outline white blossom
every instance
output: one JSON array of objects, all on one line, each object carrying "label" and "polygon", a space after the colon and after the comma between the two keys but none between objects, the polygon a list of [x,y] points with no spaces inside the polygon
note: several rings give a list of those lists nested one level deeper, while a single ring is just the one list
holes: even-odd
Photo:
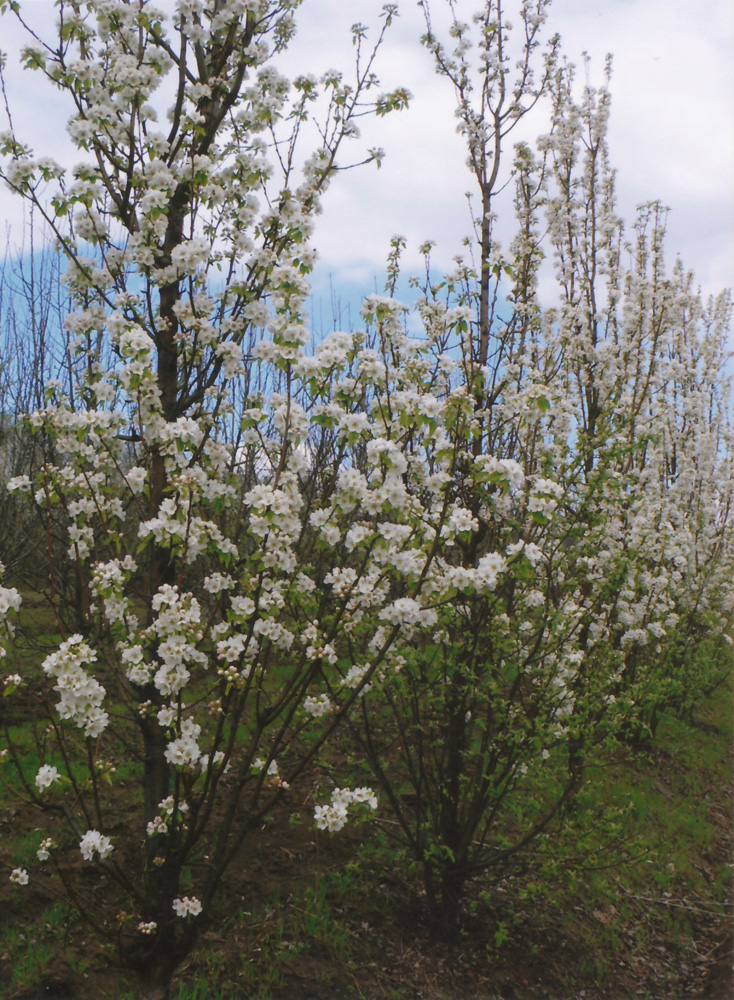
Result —
[{"label": "white blossom", "polygon": [[173,900],[172,907],[176,916],[184,918],[190,916],[198,916],[202,911],[202,905],[199,899],[195,897],[184,896],[184,897]]},{"label": "white blossom", "polygon": [[38,789],[42,790],[49,787],[60,778],[58,770],[55,766],[47,765],[42,765],[39,770],[36,776],[35,783]]},{"label": "white blossom", "polygon": [[113,848],[109,837],[103,835],[97,830],[91,829],[86,832],[82,838],[79,845],[82,856],[85,860],[93,860],[95,854],[99,855],[100,859],[105,859],[111,852]]}]

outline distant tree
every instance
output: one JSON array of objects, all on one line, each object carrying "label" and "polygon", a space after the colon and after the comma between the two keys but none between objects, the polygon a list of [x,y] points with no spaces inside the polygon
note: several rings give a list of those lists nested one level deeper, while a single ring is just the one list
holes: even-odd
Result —
[{"label": "distant tree", "polygon": [[[22,244],[16,248],[8,241],[0,270],[0,475],[4,483],[37,471],[44,459],[44,447],[49,444],[22,424],[23,416],[43,405],[45,388],[52,382],[70,385],[69,358],[65,349],[67,340],[63,325],[68,303],[60,280],[61,260],[44,239],[39,242],[34,216],[31,211]],[[46,579],[47,547],[39,515],[17,494],[3,489],[0,498],[0,561],[14,580],[42,590]]]}]

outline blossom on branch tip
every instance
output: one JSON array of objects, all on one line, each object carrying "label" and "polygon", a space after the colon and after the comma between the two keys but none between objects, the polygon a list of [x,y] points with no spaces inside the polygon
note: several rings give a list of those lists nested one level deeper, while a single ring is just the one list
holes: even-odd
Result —
[{"label": "blossom on branch tip", "polygon": [[197,897],[184,897],[175,899],[172,904],[172,908],[178,917],[196,916],[202,912],[202,905]]},{"label": "blossom on branch tip", "polygon": [[47,838],[42,840],[36,853],[39,861],[46,861],[50,856],[50,851],[55,845],[51,838]]},{"label": "blossom on branch tip", "polygon": [[0,619],[5,616],[10,609],[14,610],[15,612],[19,611],[22,599],[16,588],[8,588],[0,587]]},{"label": "blossom on branch tip", "polygon": [[95,853],[99,854],[100,859],[106,858],[111,852],[113,848],[109,837],[103,835],[98,831],[93,829],[87,831],[80,841],[80,850],[85,860],[93,860]]},{"label": "blossom on branch tip", "polygon": [[304,710],[310,715],[316,718],[323,716],[332,712],[334,707],[327,694],[322,694],[317,697],[307,696],[304,701],[303,706]]},{"label": "blossom on branch tip", "polygon": [[146,829],[147,836],[162,835],[166,834],[168,831],[168,826],[161,816],[156,816],[153,821],[148,823]]},{"label": "blossom on branch tip", "polygon": [[30,492],[31,488],[31,481],[27,475],[22,475],[8,480],[6,487],[9,492],[13,492],[17,491],[22,492]]},{"label": "blossom on branch tip", "polygon": [[332,793],[331,804],[315,806],[314,814],[316,828],[333,832],[337,832],[345,826],[348,820],[348,809],[351,804],[364,804],[374,811],[377,807],[377,798],[372,789],[364,786],[352,790],[345,788],[335,788]]},{"label": "blossom on branch tip", "polygon": [[138,467],[133,467],[126,472],[125,476],[126,480],[134,494],[138,494],[142,492],[145,486],[147,475],[146,470]]},{"label": "blossom on branch tip", "polygon": [[49,787],[61,777],[56,766],[42,765],[39,770],[35,779],[35,783],[38,789],[42,790]]}]

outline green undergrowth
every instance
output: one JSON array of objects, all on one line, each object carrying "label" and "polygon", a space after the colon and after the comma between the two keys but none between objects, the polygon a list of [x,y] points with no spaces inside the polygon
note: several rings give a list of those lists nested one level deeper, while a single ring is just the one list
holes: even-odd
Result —
[{"label": "green undergrowth", "polygon": [[[509,906],[524,915],[518,924],[523,934],[540,939],[543,928],[560,913],[565,938],[575,943],[575,959],[566,977],[568,989],[590,984],[611,989],[625,968],[640,985],[629,995],[643,995],[650,950],[668,957],[660,965],[650,996],[665,996],[665,976],[692,959],[702,958],[696,942],[712,923],[727,925],[732,919],[731,793],[734,738],[734,703],[731,679],[721,686],[687,719],[668,710],[660,721],[654,741],[640,755],[621,752],[593,773],[562,836],[553,840],[546,852],[539,852],[537,870],[519,881],[516,898],[529,905]],[[618,816],[617,823],[607,823],[603,838],[596,835],[603,827],[601,817]]]},{"label": "green undergrowth", "polygon": [[[313,802],[308,789],[296,791],[284,815],[273,817],[253,854],[231,869],[213,925],[174,982],[170,1000],[278,1000],[298,996],[332,1000],[408,1000],[418,995],[434,1000],[470,995],[480,1000],[578,995],[580,990],[595,989],[605,996],[654,1000],[686,994],[726,997],[728,989],[704,993],[702,956],[727,955],[720,947],[731,912],[731,798],[734,703],[731,679],[686,718],[669,711],[659,721],[654,740],[644,747],[607,749],[595,759],[584,788],[566,813],[563,832],[552,830],[515,869],[476,880],[470,887],[460,939],[448,945],[430,939],[419,876],[392,835],[395,828],[384,802],[377,819],[334,835],[313,830]],[[7,875],[0,889],[0,904],[11,917],[0,930],[0,996],[13,997],[51,982],[82,983],[72,997],[102,996],[133,1000],[130,986],[115,969],[112,951],[93,951],[90,933],[65,902],[59,883],[52,887],[60,897],[50,901],[38,888],[8,885]],[[36,812],[19,809],[7,786],[2,794],[2,856],[6,866],[32,868],[42,834]],[[14,728],[28,777],[36,766],[31,722]],[[701,993],[681,986],[681,975],[701,978]],[[8,779],[13,766],[5,763],[2,770]]]},{"label": "green undergrowth", "polygon": [[[666,712],[649,747],[633,754],[622,747],[592,773],[562,836],[550,837],[518,871],[492,883],[479,880],[472,886],[461,940],[448,951],[439,945],[433,952],[505,992],[476,993],[476,997],[547,997],[550,983],[564,995],[594,987],[618,998],[676,996],[678,978],[704,935],[731,917],[731,883],[726,844],[732,771],[732,683],[725,684],[687,720]],[[317,977],[324,997],[346,996],[408,1000],[422,984],[395,969],[395,961],[415,947],[425,955],[431,952],[418,906],[411,911],[405,893],[420,893],[407,868],[399,878],[400,853],[385,834],[390,822],[376,821],[350,861],[311,880],[305,872],[302,885],[285,895],[276,888],[259,909],[233,917],[224,932],[212,938],[178,982],[172,998],[279,999],[291,995],[303,976]],[[218,951],[228,934],[250,943],[237,965]],[[425,997],[451,997],[434,984],[432,992],[423,984]]]}]

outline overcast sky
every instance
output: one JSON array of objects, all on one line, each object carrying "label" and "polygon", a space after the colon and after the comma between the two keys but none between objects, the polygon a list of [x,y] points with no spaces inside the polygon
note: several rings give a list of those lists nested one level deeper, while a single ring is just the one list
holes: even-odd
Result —
[{"label": "overcast sky", "polygon": [[[619,209],[630,224],[636,204],[657,198],[671,208],[668,245],[670,258],[679,253],[708,293],[734,284],[734,4],[725,0],[583,0],[553,0],[548,27],[561,34],[564,55],[579,65],[578,82],[584,83],[583,51],[591,57],[587,73],[593,86],[602,83],[605,53],[613,53],[611,155],[618,174]],[[417,259],[417,246],[428,237],[438,243],[433,257],[438,267],[449,266],[470,226],[464,196],[471,184],[460,139],[455,133],[452,90],[433,70],[430,54],[418,44],[424,23],[416,0],[401,0],[399,19],[390,33],[377,66],[384,89],[405,85],[415,94],[410,110],[366,126],[363,147],[379,145],[387,151],[382,170],[371,166],[342,173],[329,190],[314,238],[321,258],[317,281],[322,285],[330,273],[335,288],[363,286],[368,292],[381,283],[390,237],[397,233],[409,238],[408,267]],[[299,36],[288,59],[288,67],[317,74],[334,66],[348,69],[351,53],[349,26],[357,20],[377,30],[383,0],[305,0],[299,14]],[[9,98],[18,134],[40,154],[47,153],[74,164],[79,158],[74,151],[65,152],[64,110],[56,94],[43,86],[40,75],[19,72],[16,63],[21,37],[8,17],[0,21],[0,46],[8,55]],[[20,206],[7,190],[0,190],[0,214],[17,233],[23,224]],[[44,19],[54,19],[52,0],[23,0]],[[476,0],[456,0],[457,10],[467,19],[481,4]],[[431,0],[438,19],[446,0]],[[539,113],[534,131],[542,132],[546,125]],[[507,0],[510,10],[518,0]]]},{"label": "overcast sky", "polygon": [[[734,6],[730,0],[705,0],[693,6],[688,0],[553,0],[547,27],[561,35],[565,57],[578,64],[579,86],[585,81],[582,53],[589,53],[588,77],[592,85],[602,84],[606,53],[613,55],[610,143],[622,216],[631,224],[637,204],[655,199],[670,207],[668,256],[680,254],[708,292],[734,284]],[[387,152],[382,170],[353,171],[338,178],[329,193],[316,240],[325,266],[365,282],[384,258],[391,234],[407,236],[414,251],[426,237],[438,241],[433,259],[446,265],[458,251],[469,226],[464,194],[471,186],[461,139],[456,135],[452,89],[435,74],[429,53],[415,43],[424,27],[416,0],[402,0],[400,24],[385,46],[383,84],[405,83],[415,94],[410,111],[375,123],[374,137]],[[380,0],[360,0],[339,4],[329,0],[307,0],[316,16],[302,27],[300,44],[314,53],[322,53],[329,36],[329,16],[338,6],[345,30],[354,12],[368,22],[381,7]],[[479,7],[475,0],[458,0],[457,10],[468,15]],[[535,118],[536,134],[546,128],[540,112]],[[437,11],[444,5],[432,0]]]}]

